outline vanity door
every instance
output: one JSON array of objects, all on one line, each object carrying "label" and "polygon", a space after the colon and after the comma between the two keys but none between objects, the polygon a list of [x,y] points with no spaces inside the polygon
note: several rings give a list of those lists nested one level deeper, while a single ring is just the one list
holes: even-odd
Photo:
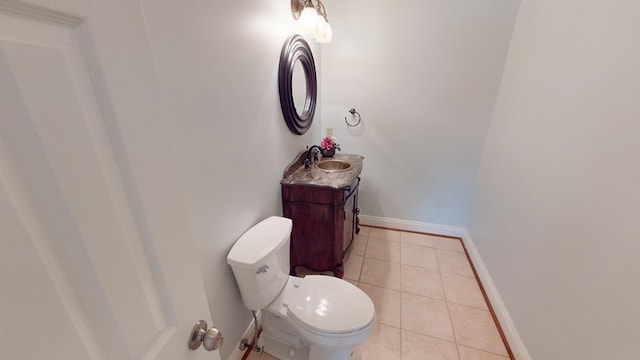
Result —
[{"label": "vanity door", "polygon": [[349,217],[344,210],[345,193],[343,189],[339,189],[300,185],[282,185],[283,215],[293,220],[293,227],[291,237],[291,275],[297,275],[299,271],[298,266],[315,273],[330,272],[335,276],[342,278],[344,271],[343,261],[344,251],[344,228],[345,218]]}]

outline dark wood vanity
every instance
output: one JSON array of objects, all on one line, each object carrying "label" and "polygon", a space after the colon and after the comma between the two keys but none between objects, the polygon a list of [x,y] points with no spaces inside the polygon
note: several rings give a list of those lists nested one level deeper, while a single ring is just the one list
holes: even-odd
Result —
[{"label": "dark wood vanity", "polygon": [[292,275],[297,275],[296,269],[304,268],[313,272],[323,272],[330,271],[334,276],[342,278],[344,273],[344,263],[352,250],[355,234],[359,232],[358,207],[358,196],[362,156],[351,159],[347,154],[340,157],[353,164],[354,169],[340,174],[328,174],[317,169],[298,169],[297,176],[290,171],[288,178],[285,170],[285,177],[281,183],[282,191],[283,216],[292,219],[293,223],[290,258]]}]

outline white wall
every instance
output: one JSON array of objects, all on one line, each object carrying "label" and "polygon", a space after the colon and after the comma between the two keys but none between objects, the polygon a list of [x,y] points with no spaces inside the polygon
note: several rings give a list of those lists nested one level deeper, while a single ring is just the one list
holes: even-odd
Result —
[{"label": "white wall", "polygon": [[[360,201],[363,214],[457,226],[465,224],[479,158],[495,98],[519,1],[494,0],[488,4],[461,0],[377,2],[326,0],[326,5],[335,35],[334,44],[314,48],[320,83],[320,100],[315,124],[304,137],[291,134],[284,123],[279,106],[276,70],[283,41],[297,30],[287,1],[259,1],[229,2],[156,0],[143,2],[155,66],[167,110],[175,120],[175,146],[182,163],[182,175],[194,233],[199,244],[200,263],[215,324],[224,331],[227,342],[221,353],[226,359],[250,320],[249,312],[243,307],[233,278],[224,258],[241,233],[264,217],[281,213],[279,180],[285,167],[304,146],[319,143],[325,127],[333,127],[346,153],[361,153],[366,157]],[[349,134],[343,120],[350,106],[362,112],[364,128]],[[356,14],[359,9],[367,10],[364,18]],[[381,25],[376,31],[371,27],[373,23]]]},{"label": "white wall", "polygon": [[[482,148],[491,116],[519,2],[512,0],[475,1],[463,0],[412,0],[377,2],[358,0],[343,1],[327,0],[326,5],[334,33],[334,43],[321,49],[322,134],[325,128],[331,127],[342,146],[343,152],[365,155],[360,201],[361,213],[371,216],[456,226],[465,226]],[[349,131],[343,119],[353,106],[361,113],[363,126]]]},{"label": "white wall", "polygon": [[[333,45],[313,48],[319,68],[321,99],[315,124],[305,136],[295,136],[286,129],[278,104],[277,65],[282,42],[296,30],[286,1],[213,2],[198,0],[186,2],[144,1],[157,74],[167,110],[175,119],[175,149],[182,161],[183,188],[200,254],[199,260],[215,322],[228,339],[221,356],[226,359],[251,318],[244,308],[225,257],[232,244],[245,230],[266,216],[281,213],[279,181],[284,167],[303,146],[319,142],[325,127],[332,127],[345,152],[366,156],[360,202],[363,213],[369,215],[465,227],[478,167],[481,171],[468,228],[533,358],[629,358],[640,296],[632,275],[640,270],[633,260],[640,246],[632,241],[632,230],[637,230],[640,171],[634,156],[638,151],[638,61],[636,6],[631,0],[601,5],[594,1],[524,2],[498,96],[498,91],[519,0],[375,2],[326,0],[326,4],[335,35]],[[343,120],[351,106],[361,111],[364,126],[349,132]],[[484,154],[483,149],[495,103],[496,109]]]},{"label": "white wall", "polygon": [[640,88],[640,3],[636,0],[601,1],[591,0],[523,0],[521,6],[480,168],[478,186],[473,202],[468,229],[530,354],[533,359],[629,359],[638,357],[637,344],[640,320],[639,254],[640,208]]},{"label": "white wall", "polygon": [[[319,141],[320,133],[317,119],[307,134],[298,137],[289,131],[282,117],[279,103],[277,79],[278,64],[282,43],[296,30],[288,1],[182,1],[155,0],[143,2],[156,69],[166,108],[175,120],[175,148],[181,163],[185,197],[189,208],[193,231],[199,245],[199,262],[204,278],[214,323],[223,331],[226,341],[220,353],[224,360],[234,350],[251,319],[250,312],[244,308],[231,271],[226,262],[226,254],[242,233],[265,217],[282,214],[279,182],[285,167],[305,146]],[[320,60],[315,47],[316,62]]]}]

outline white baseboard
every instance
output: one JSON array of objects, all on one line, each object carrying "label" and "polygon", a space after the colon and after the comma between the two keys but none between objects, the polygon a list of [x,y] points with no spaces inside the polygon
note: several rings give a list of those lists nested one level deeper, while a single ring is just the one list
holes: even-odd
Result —
[{"label": "white baseboard", "polygon": [[414,231],[432,234],[457,237],[463,237],[465,230],[464,228],[445,225],[434,224],[388,218],[365,215],[359,215],[360,223],[361,225],[365,225],[381,227],[409,231]]},{"label": "white baseboard", "polygon": [[[243,335],[241,339],[239,339],[235,345],[234,351],[230,355],[227,360],[241,360],[246,350],[240,350],[239,345],[240,347],[240,341],[244,338],[248,339],[250,344],[253,342],[255,330],[253,317]],[[261,314],[259,311],[257,315],[258,320],[258,324],[260,324]]]},{"label": "white baseboard", "polygon": [[502,299],[497,290],[493,281],[480,256],[470,235],[465,229],[462,237],[464,245],[471,260],[475,268],[477,274],[488,298],[509,345],[516,360],[532,360],[520,337]]}]

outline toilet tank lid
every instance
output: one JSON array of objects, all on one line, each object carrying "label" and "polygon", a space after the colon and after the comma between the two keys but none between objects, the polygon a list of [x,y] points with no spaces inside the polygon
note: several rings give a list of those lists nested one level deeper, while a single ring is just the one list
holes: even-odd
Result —
[{"label": "toilet tank lid", "polygon": [[290,235],[292,228],[292,220],[287,218],[275,216],[272,216],[263,220],[246,231],[234,244],[227,257],[228,264],[232,266],[247,267],[251,267],[255,266],[257,262],[264,258],[270,253],[276,250],[285,243],[285,241]]}]

